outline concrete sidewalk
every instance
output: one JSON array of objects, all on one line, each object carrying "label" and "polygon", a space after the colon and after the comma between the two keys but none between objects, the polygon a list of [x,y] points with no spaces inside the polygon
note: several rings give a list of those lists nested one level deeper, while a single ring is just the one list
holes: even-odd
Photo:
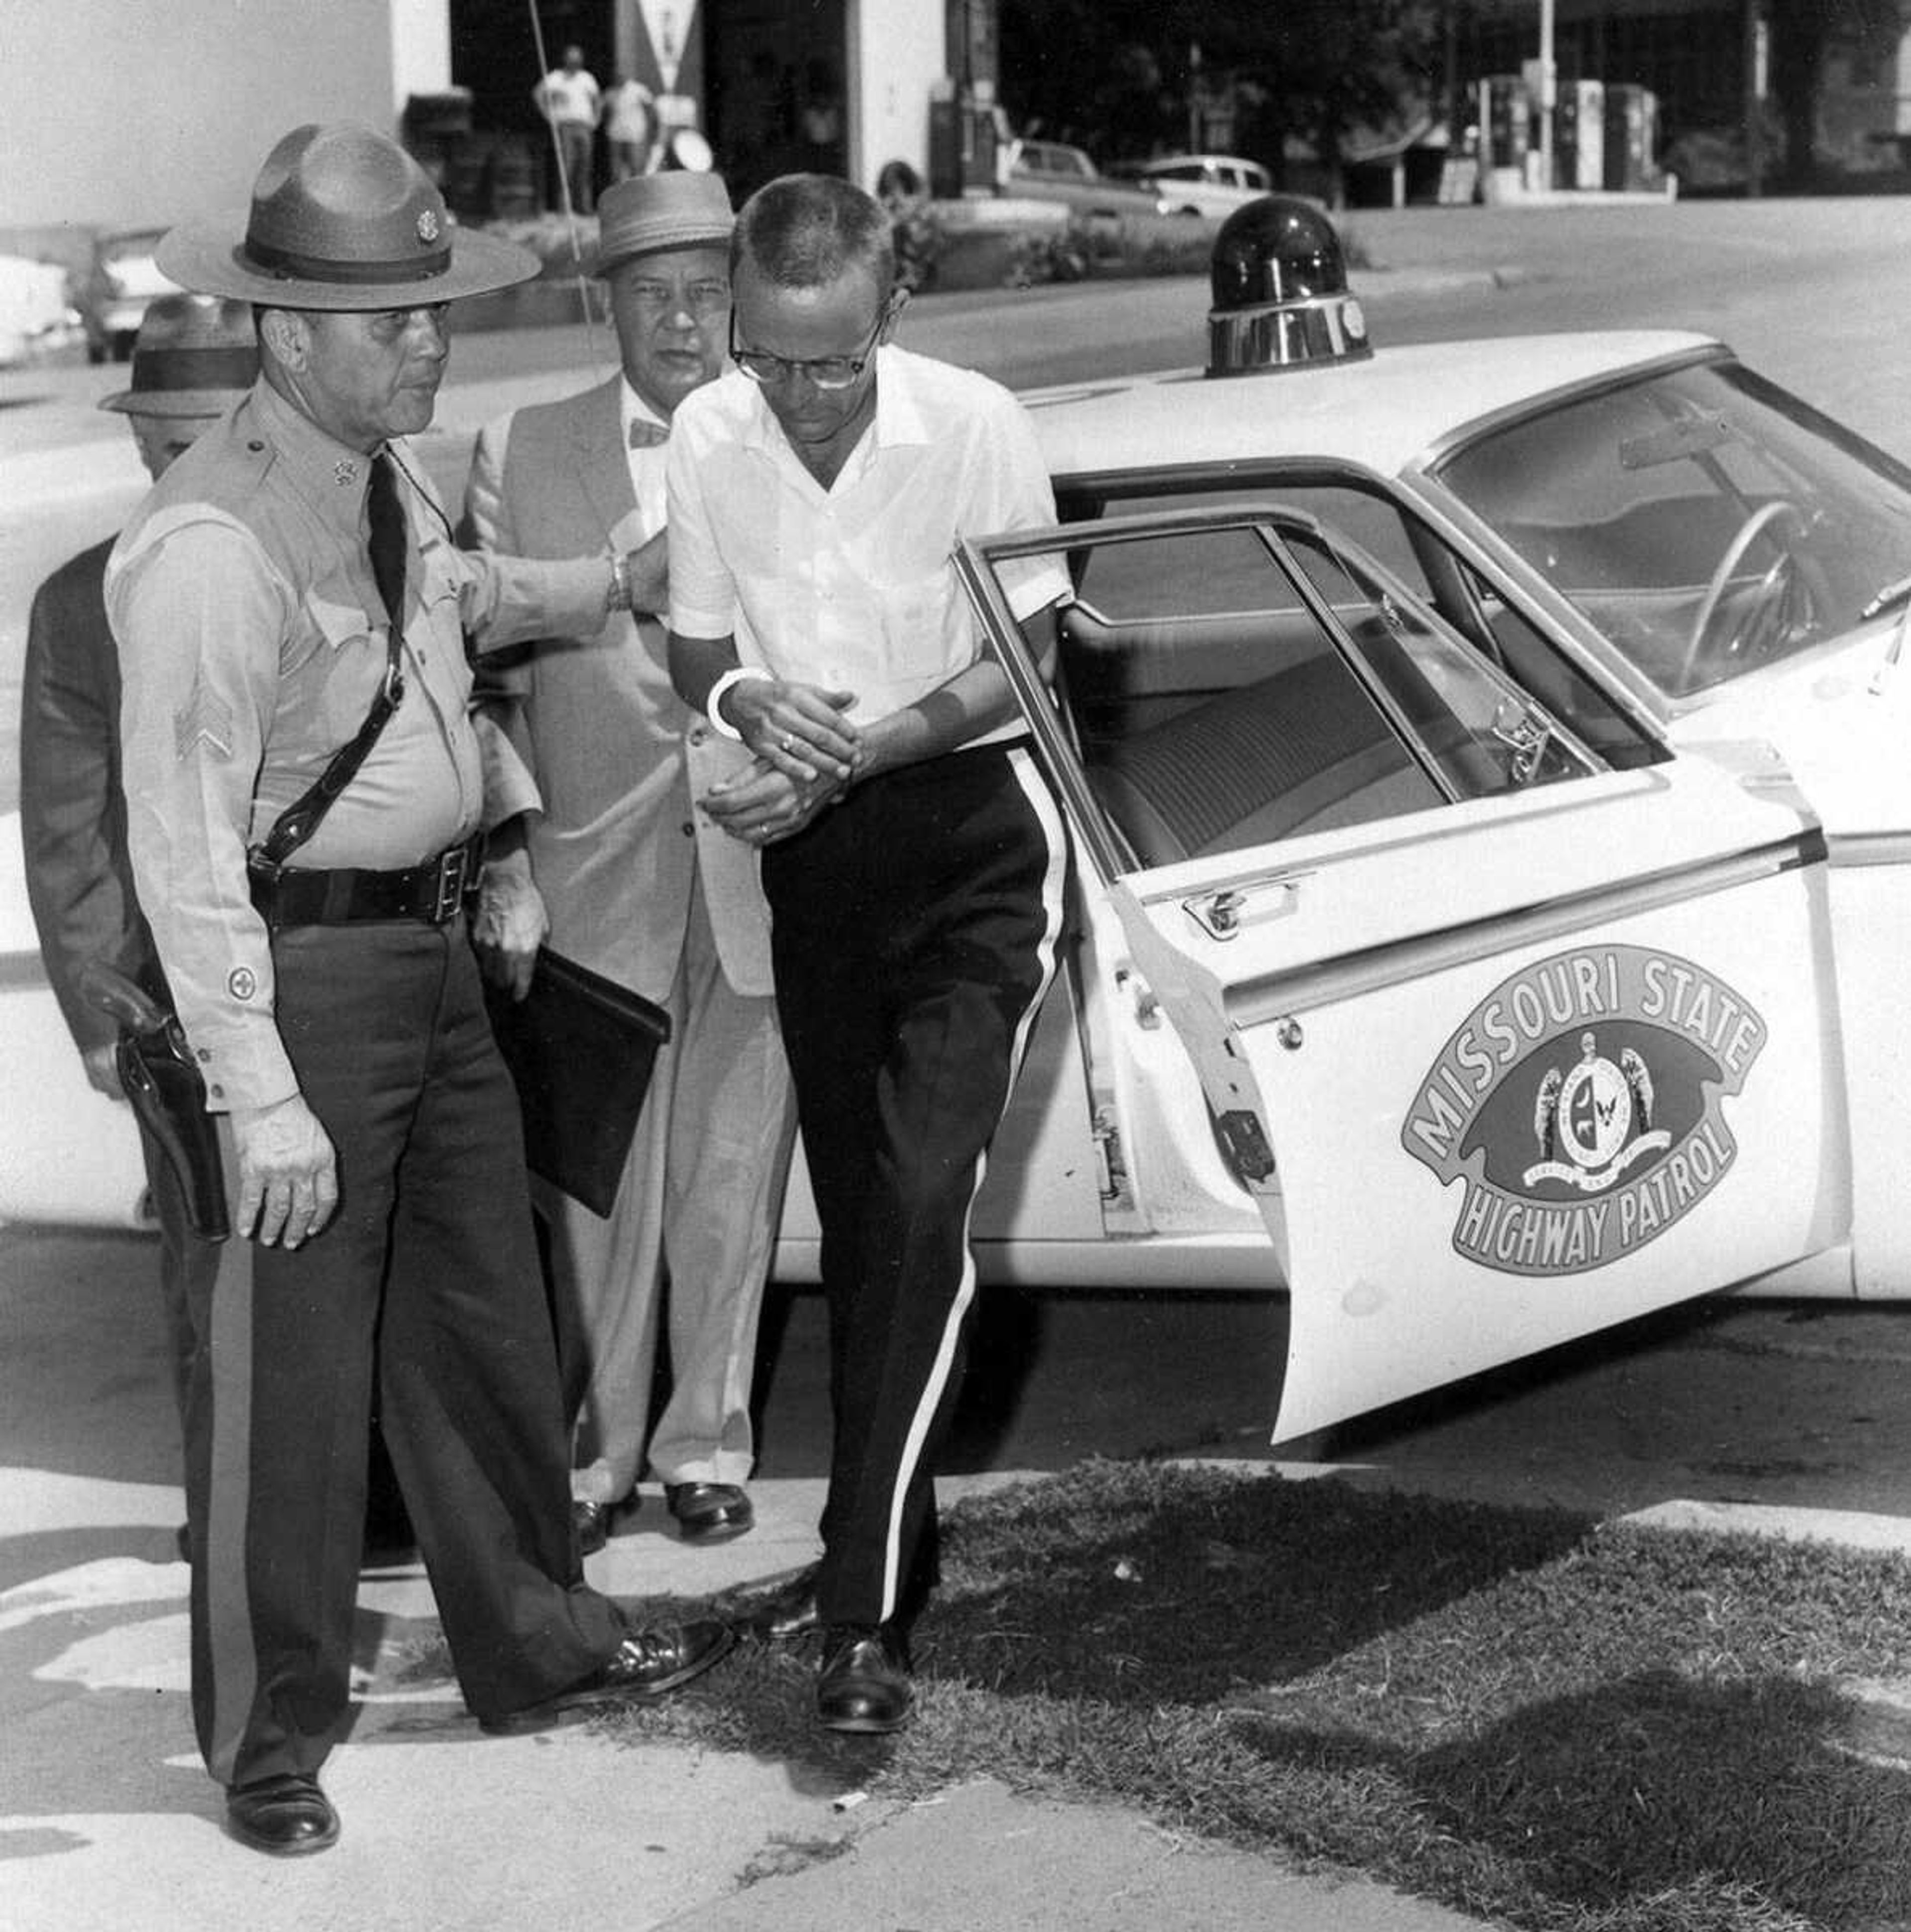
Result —
[{"label": "concrete sidewalk", "polygon": [[[10,1932],[373,1932],[389,1925],[413,1932],[646,1932],[652,1927],[760,1932],[1150,1932],[1181,1925],[1211,1932],[1449,1932],[1472,1922],[1373,1885],[1298,1878],[1270,1859],[1178,1838],[1125,1810],[1030,1801],[986,1784],[904,1805],[817,1784],[800,1766],[662,1743],[632,1747],[586,1725],[515,1740],[482,1736],[446,1676],[428,1588],[416,1568],[368,1574],[361,1587],[359,1718],[324,1774],[344,1827],[338,1846],[310,1860],[272,1861],[238,1847],[220,1831],[221,1799],[192,1750],[187,1701],[186,1568],[169,1557],[179,1498],[172,1487],[99,1482],[0,1470],[0,1519],[15,1537],[94,1532],[114,1550],[0,1594],[0,1671],[8,1714],[0,1773],[0,1923]],[[658,1499],[587,1566],[592,1581],[620,1593],[705,1592],[810,1560],[822,1484],[805,1479],[756,1484],[758,1528],[736,1543],[698,1551],[666,1533]],[[1018,1478],[1001,1475],[944,1485],[950,1496]]]},{"label": "concrete sidewalk", "polygon": [[[0,1700],[8,1743],[0,1763],[0,1923],[10,1932],[368,1932],[402,1926],[409,1932],[1160,1932],[1170,1927],[1230,1932],[1462,1932],[1476,1921],[1363,1880],[1297,1875],[1276,1859],[1172,1834],[1128,1810],[1030,1800],[986,1783],[908,1804],[871,1797],[800,1765],[654,1742],[634,1746],[586,1725],[514,1740],[482,1736],[448,1678],[428,1586],[416,1568],[369,1574],[361,1585],[358,1721],[325,1772],[344,1826],[339,1846],[310,1860],[274,1862],[239,1848],[220,1831],[221,1799],[192,1750],[187,1701],[186,1568],[170,1557],[177,1490],[0,1469],[0,1519],[12,1535],[104,1552],[0,1594]],[[700,1551],[669,1534],[654,1492],[628,1534],[588,1562],[592,1580],[618,1593],[701,1594],[809,1561],[822,1483],[807,1478],[757,1484],[758,1528],[740,1541]],[[1644,1518],[1671,1526],[1821,1537],[1869,1548],[1911,1546],[1911,1522],[1856,1514],[1670,1504]],[[1902,1685],[1879,1687],[1879,1720],[1900,1748],[1911,1730]],[[1006,1473],[944,1484],[950,1498],[1028,1478]],[[1323,1468],[1229,1464],[1264,1473],[1323,1474]],[[1384,1473],[1347,1471],[1355,1482],[1384,1483]]]}]

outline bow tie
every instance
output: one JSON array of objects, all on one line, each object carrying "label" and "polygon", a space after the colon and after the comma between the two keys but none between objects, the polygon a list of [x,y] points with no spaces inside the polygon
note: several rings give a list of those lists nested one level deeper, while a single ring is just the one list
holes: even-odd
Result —
[{"label": "bow tie", "polygon": [[643,418],[633,418],[628,434],[628,446],[633,449],[658,447],[668,442],[668,431],[665,426]]}]

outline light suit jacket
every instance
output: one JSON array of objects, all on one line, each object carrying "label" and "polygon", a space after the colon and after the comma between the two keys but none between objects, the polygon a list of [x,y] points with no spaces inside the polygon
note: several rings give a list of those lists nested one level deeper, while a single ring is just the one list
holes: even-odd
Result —
[{"label": "light suit jacket", "polygon": [[[692,881],[699,873],[724,974],[735,992],[764,996],[772,992],[768,913],[758,880],[759,854],[694,812],[692,800],[748,761],[742,747],[715,734],[675,695],[668,674],[662,623],[615,613],[594,635],[538,644],[524,661],[490,680],[506,704],[510,742],[529,768],[542,806],[528,838],[534,876],[547,904],[554,950],[655,1000],[666,998],[681,951]],[[480,433],[467,496],[466,530],[483,547],[536,559],[633,548],[653,532],[643,526],[622,442],[620,377],[562,402],[520,409]],[[497,795],[494,777],[488,776],[488,804]]]}]

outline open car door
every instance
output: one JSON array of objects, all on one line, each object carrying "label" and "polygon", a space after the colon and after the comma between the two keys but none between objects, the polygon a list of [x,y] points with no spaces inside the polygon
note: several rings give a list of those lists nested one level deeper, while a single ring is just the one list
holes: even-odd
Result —
[{"label": "open car door", "polygon": [[[1269,1282],[1290,1290],[1290,1336],[1276,1436],[1287,1438],[1667,1305],[1830,1251],[1848,1240],[1848,1165],[1820,831],[1767,753],[1679,760],[1620,707],[1593,734],[1547,711],[1496,648],[1314,517],[1270,504],[1114,518],[962,546],[957,562],[1072,824],[1085,886],[1113,908],[1134,974],[1166,1016],[1198,1078],[1214,1136],[1267,1229]],[[1052,700],[1010,614],[997,572],[1041,551],[1066,555],[1078,596],[1061,614],[1058,676]]]}]

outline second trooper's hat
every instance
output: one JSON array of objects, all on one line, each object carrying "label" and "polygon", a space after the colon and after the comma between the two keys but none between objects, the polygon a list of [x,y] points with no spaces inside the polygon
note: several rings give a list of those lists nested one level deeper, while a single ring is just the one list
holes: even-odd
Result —
[{"label": "second trooper's hat", "polygon": [[148,304],[136,336],[131,361],[130,387],[102,398],[99,408],[121,413],[173,419],[221,416],[256,380],[260,364],[250,308],[244,302],[214,296],[181,293],[159,297]]}]

